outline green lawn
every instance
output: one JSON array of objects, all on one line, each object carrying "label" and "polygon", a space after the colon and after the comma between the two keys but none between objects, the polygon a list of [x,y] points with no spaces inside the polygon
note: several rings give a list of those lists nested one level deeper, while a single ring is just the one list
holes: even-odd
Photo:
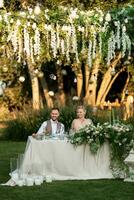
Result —
[{"label": "green lawn", "polygon": [[[91,180],[89,181],[54,181],[51,183],[46,184],[46,183],[42,184],[41,186],[27,187],[17,187],[19,186],[14,187],[0,186],[0,199],[3,200],[41,200],[39,199],[46,200],[133,200],[134,198],[134,183],[128,183],[124,182],[121,180]],[[5,182],[9,179],[9,159],[12,157],[17,157],[18,153],[22,153],[24,151],[25,147],[25,143],[21,142],[7,142],[1,141],[0,144],[0,183]]]}]

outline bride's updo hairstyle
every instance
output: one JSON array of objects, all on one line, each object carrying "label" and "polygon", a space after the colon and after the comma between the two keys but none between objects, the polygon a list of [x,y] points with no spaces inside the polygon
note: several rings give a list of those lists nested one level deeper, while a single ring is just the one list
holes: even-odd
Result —
[{"label": "bride's updo hairstyle", "polygon": [[76,111],[80,109],[82,109],[86,115],[86,110],[85,106],[81,105],[80,105],[78,106],[77,107]]}]

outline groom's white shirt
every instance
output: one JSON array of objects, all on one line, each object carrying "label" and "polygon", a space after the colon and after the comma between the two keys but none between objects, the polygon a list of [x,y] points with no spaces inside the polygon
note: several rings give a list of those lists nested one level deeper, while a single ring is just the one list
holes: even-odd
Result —
[{"label": "groom's white shirt", "polygon": [[[58,121],[56,121],[58,120],[54,121],[51,119],[50,119],[52,130],[52,136],[55,136],[57,134],[57,127]],[[43,134],[43,133],[45,130],[47,125],[47,121],[46,121],[44,122],[43,122],[37,133],[39,135]],[[62,135],[63,133],[64,135],[64,125],[61,123],[60,133],[59,131],[58,134]]]}]

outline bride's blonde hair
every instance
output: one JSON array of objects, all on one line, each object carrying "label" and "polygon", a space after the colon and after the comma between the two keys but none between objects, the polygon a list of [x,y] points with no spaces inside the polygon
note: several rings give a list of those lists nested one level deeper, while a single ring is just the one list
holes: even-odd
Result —
[{"label": "bride's blonde hair", "polygon": [[75,110],[82,109],[83,109],[83,110],[86,114],[86,110],[85,106],[81,105],[77,106],[77,109]]}]

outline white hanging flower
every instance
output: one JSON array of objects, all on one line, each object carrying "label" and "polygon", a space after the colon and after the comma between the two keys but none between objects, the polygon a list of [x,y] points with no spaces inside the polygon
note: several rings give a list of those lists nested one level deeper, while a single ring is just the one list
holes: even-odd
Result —
[{"label": "white hanging flower", "polygon": [[6,66],[5,65],[2,69],[3,72],[7,72],[8,71],[8,67]]},{"label": "white hanging flower", "polygon": [[79,16],[77,14],[77,8],[73,10],[72,9],[70,14],[69,17],[69,21],[72,22],[73,20],[78,18]]},{"label": "white hanging flower", "polygon": [[35,30],[37,26],[36,23],[33,23],[32,28]]},{"label": "white hanging flower", "polygon": [[30,26],[30,22],[28,20],[27,25],[28,26]]},{"label": "white hanging flower", "polygon": [[123,21],[126,23],[128,23],[128,18],[127,18]]},{"label": "white hanging flower", "polygon": [[29,7],[28,9],[30,16],[32,14],[33,10],[33,9]]},{"label": "white hanging flower", "polygon": [[35,44],[34,42],[34,55],[39,55],[40,53],[40,33],[38,27],[36,27],[34,39]]},{"label": "white hanging flower", "polygon": [[17,24],[14,28],[14,30],[9,34],[8,39],[9,40],[11,40],[13,46],[14,52],[17,52],[18,48],[18,28]]},{"label": "white hanging flower", "polygon": [[116,42],[116,36],[114,35],[114,31],[113,33],[112,31],[111,36],[108,41],[108,50],[107,61],[107,65],[109,65],[112,58],[113,59],[115,56]]},{"label": "white hanging flower", "polygon": [[57,52],[57,46],[56,43],[57,45],[56,39],[56,35],[55,30],[51,30],[51,45],[53,56],[55,59]]},{"label": "white hanging flower", "polygon": [[60,27],[57,23],[56,29],[56,33],[57,45],[57,49],[59,49],[60,45],[60,43],[59,30]]},{"label": "white hanging flower", "polygon": [[93,36],[93,45],[92,56],[94,60],[96,56],[96,43],[97,45],[96,38],[96,33],[94,33]]},{"label": "white hanging flower", "polygon": [[111,21],[111,17],[110,13],[107,13],[105,17],[105,19],[108,23],[109,22]]},{"label": "white hanging flower", "polygon": [[50,25],[45,24],[44,27],[47,31],[51,31],[52,29],[51,23]]},{"label": "white hanging flower", "polygon": [[36,68],[34,71],[35,74],[38,74],[39,72],[38,68],[37,70]]},{"label": "white hanging flower", "polygon": [[84,32],[84,27],[78,26],[78,31],[83,32]]},{"label": "white hanging flower", "polygon": [[54,96],[54,92],[53,91],[50,91],[48,92],[49,96],[52,96],[50,97]]},{"label": "white hanging flower", "polygon": [[34,10],[34,13],[37,15],[39,15],[41,12],[40,6],[37,4]]},{"label": "white hanging flower", "polygon": [[65,44],[63,38],[61,41],[61,52],[64,56],[65,52]]},{"label": "white hanging flower", "polygon": [[20,76],[19,79],[20,82],[24,82],[25,81],[25,77],[24,76]]},{"label": "white hanging flower", "polygon": [[23,50],[23,44],[21,35],[19,35],[18,40],[18,50],[19,48],[18,54],[18,58],[17,62],[20,63],[21,61],[21,57]]},{"label": "white hanging flower", "polygon": [[30,55],[32,63],[35,63],[34,58],[34,53],[33,50],[34,52],[33,45],[33,38],[30,38]]},{"label": "white hanging flower", "polygon": [[27,56],[30,56],[30,37],[28,32],[25,26],[24,31],[24,51],[25,51]]},{"label": "white hanging flower", "polygon": [[92,42],[93,41],[89,40],[88,53],[88,63],[89,67],[92,67]]},{"label": "white hanging flower", "polygon": [[125,32],[126,32],[126,26],[123,26],[122,31]]},{"label": "white hanging flower", "polygon": [[101,57],[102,55],[102,39],[100,34],[99,36],[99,51]]},{"label": "white hanging flower", "polygon": [[100,22],[103,22],[103,18],[102,15],[99,19]]},{"label": "white hanging flower", "polygon": [[33,15],[31,15],[31,19],[34,19],[36,17]]},{"label": "white hanging flower", "polygon": [[19,19],[18,19],[16,23],[17,26],[21,25],[21,23]]},{"label": "white hanging flower", "polygon": [[48,21],[49,20],[49,16],[46,14],[45,13],[45,17]]},{"label": "white hanging flower", "polygon": [[121,35],[120,30],[120,22],[118,20],[116,23],[117,29],[116,38],[117,48],[120,49],[121,45],[121,38],[120,33]]},{"label": "white hanging flower", "polygon": [[0,0],[0,8],[4,7],[4,1],[2,0]]},{"label": "white hanging flower", "polygon": [[26,13],[23,11],[21,11],[19,12],[20,16],[26,16]]},{"label": "white hanging flower", "polygon": [[12,19],[11,17],[10,23],[12,24],[14,21],[13,17]]}]

